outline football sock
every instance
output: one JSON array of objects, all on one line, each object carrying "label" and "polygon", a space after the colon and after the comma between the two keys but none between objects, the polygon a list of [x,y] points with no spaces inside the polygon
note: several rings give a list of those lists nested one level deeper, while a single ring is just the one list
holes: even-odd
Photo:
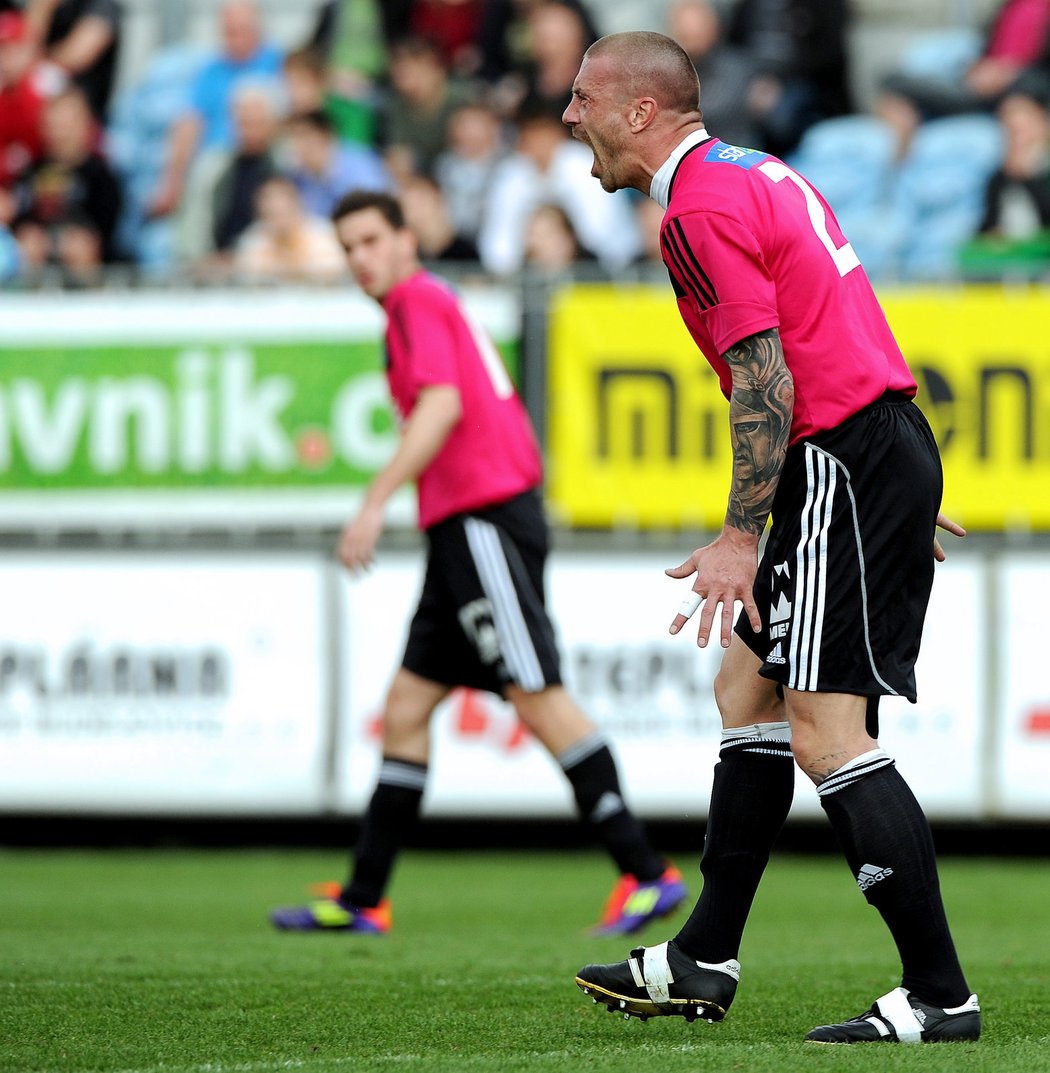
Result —
[{"label": "football sock", "polygon": [[700,869],[704,881],[699,900],[675,940],[680,949],[694,959],[717,964],[737,957],[747,917],[773,846],[783,826],[792,802],[795,774],[788,722],[775,722],[723,731],[719,760],[715,767],[708,821]]},{"label": "football sock", "polygon": [[362,908],[375,907],[383,897],[396,858],[418,818],[428,770],[426,765],[383,757],[377,783],[364,818],[356,849],[351,878],[342,890],[341,900],[350,905]]},{"label": "football sock", "polygon": [[645,829],[627,807],[622,797],[616,763],[601,733],[594,732],[563,751],[557,759],[571,785],[580,814],[596,831],[621,872],[634,875],[641,883],[659,879],[667,865],[650,844]]},{"label": "football sock", "polygon": [[965,1002],[970,993],[956,954],[940,892],[933,841],[925,814],[892,760],[883,750],[877,748],[858,757],[823,780],[817,788],[821,803],[839,839],[850,868],[866,900],[880,912],[897,946],[903,966],[902,986],[929,1004],[951,1009]]}]

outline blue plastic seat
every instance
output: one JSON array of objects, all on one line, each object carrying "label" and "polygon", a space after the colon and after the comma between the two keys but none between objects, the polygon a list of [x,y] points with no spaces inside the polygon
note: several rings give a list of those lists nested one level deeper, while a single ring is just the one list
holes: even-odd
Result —
[{"label": "blue plastic seat", "polygon": [[789,161],[793,168],[808,179],[823,195],[837,215],[875,206],[886,196],[896,150],[896,141],[892,129],[884,122],[872,116],[858,115],[824,120],[809,128]]},{"label": "blue plastic seat", "polygon": [[973,235],[980,220],[987,181],[1003,160],[1004,137],[998,122],[988,115],[974,114],[932,120],[920,127],[914,136],[908,154],[900,166],[893,201],[893,213],[903,229],[902,276],[911,279],[938,279],[956,275],[959,250]]}]

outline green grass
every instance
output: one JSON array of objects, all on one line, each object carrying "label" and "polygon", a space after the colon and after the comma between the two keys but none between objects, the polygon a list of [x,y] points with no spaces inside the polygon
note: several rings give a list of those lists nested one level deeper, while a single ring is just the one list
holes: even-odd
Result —
[{"label": "green grass", "polygon": [[[265,922],[269,906],[298,899],[306,881],[341,875],[344,858],[332,852],[0,851],[0,1071],[64,1073],[344,1073],[348,1071],[621,1071],[634,1073],[912,1070],[1010,1073],[1050,1071],[1050,872],[1045,861],[943,860],[941,879],[962,958],[985,1011],[985,1036],[979,1043],[948,1046],[825,1048],[799,1042],[811,1026],[861,1010],[896,983],[894,947],[838,859],[779,857],[771,866],[755,907],[742,955],[743,985],[726,1023],[688,1025],[680,1018],[625,1022],[586,1000],[572,982],[583,962],[623,958],[630,942],[592,939],[584,935],[612,878],[607,862],[591,854],[411,853],[404,858],[395,880],[395,931],[388,937],[277,934]],[[673,921],[646,934],[651,943],[672,935]]]}]

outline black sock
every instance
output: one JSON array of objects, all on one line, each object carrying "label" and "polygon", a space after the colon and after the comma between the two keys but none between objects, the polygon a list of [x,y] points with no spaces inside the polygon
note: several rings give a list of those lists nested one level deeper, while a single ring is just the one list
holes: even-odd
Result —
[{"label": "black sock", "polygon": [[838,837],[851,870],[868,902],[879,910],[897,945],[903,968],[902,986],[929,1004],[948,1008],[962,1005],[970,995],[949,930],[940,893],[933,840],[922,809],[891,758],[881,750],[873,750],[825,779],[817,787],[821,803]]},{"label": "black sock", "polygon": [[379,771],[378,781],[364,818],[356,849],[350,881],[343,888],[341,899],[348,904],[362,908],[377,906],[384,895],[396,857],[417,821],[427,774],[427,766],[403,760],[384,758]]},{"label": "black sock", "polygon": [[627,807],[622,798],[618,774],[614,758],[600,733],[595,732],[562,752],[557,759],[570,783],[581,815],[596,831],[621,872],[632,874],[642,883],[658,879],[667,865],[651,846],[643,826]]},{"label": "black sock", "polygon": [[704,848],[700,864],[704,882],[701,894],[688,920],[674,940],[693,959],[715,964],[736,958],[747,918],[771,851],[787,816],[792,801],[795,776],[787,723],[764,724],[761,733],[725,731],[714,776]]}]

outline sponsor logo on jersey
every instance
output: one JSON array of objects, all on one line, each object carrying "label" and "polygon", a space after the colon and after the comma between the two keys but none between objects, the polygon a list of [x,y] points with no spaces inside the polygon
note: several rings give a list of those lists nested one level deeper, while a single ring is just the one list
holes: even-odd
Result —
[{"label": "sponsor logo on jersey", "polygon": [[723,142],[716,140],[707,152],[705,159],[708,162],[729,163],[748,170],[769,159],[769,154],[758,150],[729,145]]}]

